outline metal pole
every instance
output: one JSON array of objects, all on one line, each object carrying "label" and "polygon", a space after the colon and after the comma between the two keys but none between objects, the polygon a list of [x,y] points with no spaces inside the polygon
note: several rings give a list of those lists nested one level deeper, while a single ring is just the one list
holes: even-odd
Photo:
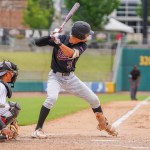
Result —
[{"label": "metal pole", "polygon": [[148,0],[143,0],[143,44],[147,44],[148,43],[147,34],[148,18]]}]

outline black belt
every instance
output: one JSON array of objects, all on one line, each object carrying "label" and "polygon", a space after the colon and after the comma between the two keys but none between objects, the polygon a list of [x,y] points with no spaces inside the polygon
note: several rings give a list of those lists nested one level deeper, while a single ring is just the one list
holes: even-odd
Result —
[{"label": "black belt", "polygon": [[63,76],[69,76],[70,74],[70,72],[66,73],[68,72],[63,73],[61,72],[57,72],[53,71],[56,75],[57,73],[62,75]]},{"label": "black belt", "polygon": [[70,71],[69,73],[62,73],[62,76],[69,76],[70,75]]}]

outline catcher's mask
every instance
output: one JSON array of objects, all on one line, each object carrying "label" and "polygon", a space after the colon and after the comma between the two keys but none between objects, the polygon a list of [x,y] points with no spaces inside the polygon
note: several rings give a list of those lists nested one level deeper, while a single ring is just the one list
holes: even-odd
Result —
[{"label": "catcher's mask", "polygon": [[18,70],[17,65],[16,65],[13,63],[9,61],[5,61],[5,60],[2,62],[0,62],[0,76],[1,76],[5,75],[8,71],[12,71],[13,75],[10,82],[8,82],[12,84],[12,87],[14,87],[14,84],[17,78],[18,74]]},{"label": "catcher's mask", "polygon": [[84,40],[85,39],[85,35],[90,35],[94,34],[94,31],[92,31],[90,25],[86,22],[82,21],[78,21],[73,24],[71,33],[72,35],[73,36],[81,40]]}]

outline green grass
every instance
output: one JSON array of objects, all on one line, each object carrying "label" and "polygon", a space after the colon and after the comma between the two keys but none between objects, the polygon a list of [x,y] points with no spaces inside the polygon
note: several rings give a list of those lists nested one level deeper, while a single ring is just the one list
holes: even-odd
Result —
[{"label": "green grass", "polygon": [[[2,59],[7,59],[17,64],[19,68],[20,72],[23,71],[30,72],[41,72],[42,74],[41,80],[47,80],[47,75],[50,69],[51,59],[51,49],[50,52],[26,52],[0,52],[0,61],[4,60]],[[111,73],[111,57],[110,55],[92,54],[86,53],[82,55],[81,56],[81,57],[77,63],[76,68],[76,74],[81,80],[86,81],[98,81],[107,80],[107,73],[108,75],[110,71]],[[30,77],[34,79],[34,77],[32,76]]]},{"label": "green grass", "polygon": [[[51,111],[47,118],[47,120],[51,120],[68,115],[84,109],[89,108],[90,108],[89,104],[83,100],[77,97],[73,96],[65,95],[61,95],[57,101],[55,105]],[[36,98],[32,97],[34,98],[15,98],[14,101],[16,101],[20,104],[22,109],[19,115],[18,119],[19,125],[28,125],[32,124],[37,123],[37,121],[40,109],[45,99],[45,97]],[[109,103],[107,102],[126,100],[130,100],[129,95],[125,94],[102,94],[98,96],[100,97],[101,104]],[[145,99],[148,95],[140,95],[137,97],[141,100]]]},{"label": "green grass", "polygon": [[38,71],[49,70],[50,67],[51,53],[43,53],[27,52],[0,52],[0,60],[2,61],[4,59],[9,60],[13,62],[18,65],[19,69],[19,70],[24,71]]}]

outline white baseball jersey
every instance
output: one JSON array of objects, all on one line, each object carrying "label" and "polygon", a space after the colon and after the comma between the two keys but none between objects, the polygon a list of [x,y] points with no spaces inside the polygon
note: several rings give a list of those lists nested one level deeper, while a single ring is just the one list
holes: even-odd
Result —
[{"label": "white baseball jersey", "polygon": [[7,90],[5,86],[3,86],[5,85],[0,82],[0,104],[4,105],[5,107],[4,108],[0,108],[0,116],[4,114],[8,111],[10,107],[8,103],[6,101],[7,94]]}]

